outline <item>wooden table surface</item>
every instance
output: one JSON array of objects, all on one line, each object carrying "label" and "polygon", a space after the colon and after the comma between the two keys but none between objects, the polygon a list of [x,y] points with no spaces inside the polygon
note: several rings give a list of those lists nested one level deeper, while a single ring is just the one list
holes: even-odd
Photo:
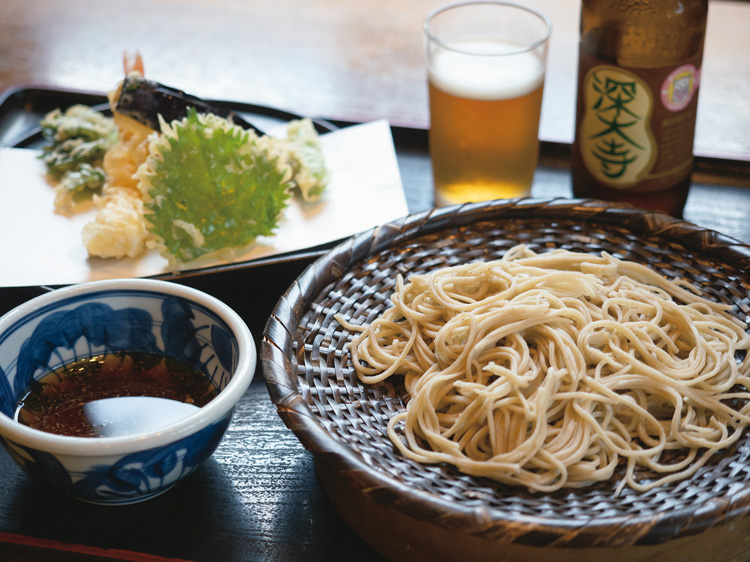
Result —
[{"label": "wooden table surface", "polygon": [[[13,87],[37,85],[105,92],[122,77],[122,52],[140,50],[149,77],[205,98],[233,100],[348,121],[388,118],[393,125],[418,132],[395,137],[410,212],[423,211],[431,205],[430,174],[423,129],[427,126],[427,97],[423,61],[421,22],[425,14],[445,0],[127,0],[0,0],[0,92]],[[100,558],[132,560],[377,560],[381,557],[350,530],[328,501],[317,480],[312,458],[280,421],[271,403],[259,372],[225,441],[209,463],[174,491],[143,505],[123,508],[100,508],[49,494],[26,478],[5,453],[0,453],[0,560],[89,560]],[[696,155],[740,163],[744,175],[750,161],[750,12],[749,2],[711,0],[695,144]],[[554,27],[543,105],[541,139],[564,145],[572,140],[576,81],[579,0],[527,0],[550,16]],[[688,201],[687,218],[750,243],[750,191],[747,178],[729,174],[724,183],[699,185]],[[302,263],[272,273],[265,304],[246,318],[258,337],[274,302],[298,273]],[[538,195],[569,195],[565,157],[548,160],[537,176]],[[242,295],[220,294],[233,305],[243,306]],[[0,295],[0,314],[14,303]],[[21,299],[34,294],[32,290],[14,296]],[[246,282],[232,279],[228,287]]]},{"label": "wooden table surface", "polygon": [[[0,5],[0,91],[15,85],[33,83],[106,92],[122,76],[121,59],[123,51],[141,51],[149,77],[203,97],[233,100],[273,106],[309,115],[336,117],[357,121],[385,117],[395,124],[425,126],[428,119],[421,23],[425,14],[447,0],[249,0],[1,0]],[[750,2],[711,0],[700,96],[695,147],[696,154],[750,159]],[[526,0],[549,15],[553,25],[540,135],[543,140],[570,142],[573,132],[580,0]]]}]

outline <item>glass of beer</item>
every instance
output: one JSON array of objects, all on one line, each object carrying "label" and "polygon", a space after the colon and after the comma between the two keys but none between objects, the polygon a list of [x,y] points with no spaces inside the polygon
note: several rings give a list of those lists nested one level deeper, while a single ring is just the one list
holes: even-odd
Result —
[{"label": "glass of beer", "polygon": [[543,15],[525,6],[497,1],[470,1],[442,7],[425,17],[423,26],[425,31],[430,113],[429,141],[435,187],[435,203],[439,206],[529,195],[539,154],[538,132],[548,45],[551,29],[550,21]]}]

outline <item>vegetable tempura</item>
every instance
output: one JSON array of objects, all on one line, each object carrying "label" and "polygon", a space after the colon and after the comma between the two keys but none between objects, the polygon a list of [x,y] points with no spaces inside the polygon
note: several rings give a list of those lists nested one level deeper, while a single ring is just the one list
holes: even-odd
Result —
[{"label": "vegetable tempura", "polygon": [[[127,76],[109,95],[113,118],[106,118],[86,107],[97,125],[108,124],[110,133],[100,135],[109,142],[99,141],[96,164],[80,165],[59,189],[66,195],[84,187],[102,188],[92,199],[98,209],[95,219],[84,227],[82,234],[83,243],[91,256],[106,258],[138,257],[148,248],[158,248],[174,267],[208,253],[245,246],[261,235],[272,235],[293,188],[297,188],[304,201],[313,202],[321,198],[329,179],[318,135],[311,121],[306,119],[289,122],[286,139],[259,135],[240,117],[176,90],[142,78],[142,62],[137,58]],[[49,131],[65,130],[58,124],[61,114],[57,111],[49,114],[43,122]],[[125,112],[117,111],[126,81],[130,98]],[[59,173],[63,159],[47,157],[50,173]],[[187,117],[165,121],[163,113]],[[93,139],[81,141],[82,147],[93,148]],[[58,195],[60,205],[70,208],[72,204]],[[174,100],[174,111],[167,111],[170,100]]]}]

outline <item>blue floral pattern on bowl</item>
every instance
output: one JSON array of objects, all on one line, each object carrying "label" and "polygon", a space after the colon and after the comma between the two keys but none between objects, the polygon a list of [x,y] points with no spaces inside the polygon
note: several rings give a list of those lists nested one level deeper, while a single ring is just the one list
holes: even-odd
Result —
[{"label": "blue floral pattern on bowl", "polygon": [[155,448],[126,455],[112,464],[100,464],[82,472],[73,472],[66,469],[54,455],[36,450],[4,440],[5,448],[14,459],[30,476],[45,480],[60,490],[92,503],[129,504],[136,498],[141,501],[157,496],[168,490],[184,477],[191,473],[213,454],[222,439],[230,420],[230,416],[207,427],[197,433],[163,447]]},{"label": "blue floral pattern on bowl", "polygon": [[[46,315],[35,326],[32,333],[21,345],[16,363],[5,367],[0,363],[0,390],[12,380],[12,388],[0,395],[0,412],[12,418],[19,399],[25,394],[33,379],[38,380],[48,373],[65,364],[94,355],[126,351],[156,352],[179,359],[192,365],[207,375],[218,390],[225,386],[231,377],[230,373],[236,365],[237,348],[232,346],[232,336],[227,327],[207,310],[198,308],[185,299],[139,292],[138,299],[157,299],[161,304],[161,319],[155,319],[147,310],[132,307],[117,309],[101,302],[86,302],[74,305],[75,298],[70,299],[74,307]],[[24,328],[20,325],[6,337],[17,336]],[[5,343],[3,337],[0,341],[0,351]],[[28,323],[34,319],[25,318],[24,322]]]},{"label": "blue floral pattern on bowl", "polygon": [[[238,365],[239,347],[237,338],[228,324],[210,308],[192,300],[164,292],[118,288],[70,295],[38,307],[0,332],[0,413],[12,419],[19,399],[28,391],[30,384],[64,364],[96,355],[126,351],[155,352],[182,360],[202,371],[220,392],[229,384]],[[216,419],[164,445],[115,456],[106,453],[73,460],[68,455],[46,452],[6,437],[2,439],[5,448],[19,465],[30,475],[45,480],[56,488],[90,502],[109,504],[133,503],[161,494],[211,456],[223,437],[234,410],[233,404]]]}]

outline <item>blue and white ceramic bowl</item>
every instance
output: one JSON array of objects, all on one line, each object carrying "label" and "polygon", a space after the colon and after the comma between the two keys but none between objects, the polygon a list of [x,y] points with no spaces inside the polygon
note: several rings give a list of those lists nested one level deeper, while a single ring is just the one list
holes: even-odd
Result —
[{"label": "blue and white ceramic bowl", "polygon": [[[0,438],[13,459],[29,474],[68,494],[89,502],[112,505],[135,503],[163,493],[193,471],[214,452],[228,427],[235,407],[253,379],[257,359],[254,342],[247,326],[233,310],[213,297],[196,290],[166,281],[129,279],[86,283],[57,290],[31,300],[0,317]],[[220,393],[213,400],[190,415],[156,430],[127,436],[87,438],[56,435],[31,428],[13,420],[17,402],[28,390],[32,380],[38,380],[62,364],[103,353],[118,351],[154,352],[180,359],[196,367],[209,377]]]}]

